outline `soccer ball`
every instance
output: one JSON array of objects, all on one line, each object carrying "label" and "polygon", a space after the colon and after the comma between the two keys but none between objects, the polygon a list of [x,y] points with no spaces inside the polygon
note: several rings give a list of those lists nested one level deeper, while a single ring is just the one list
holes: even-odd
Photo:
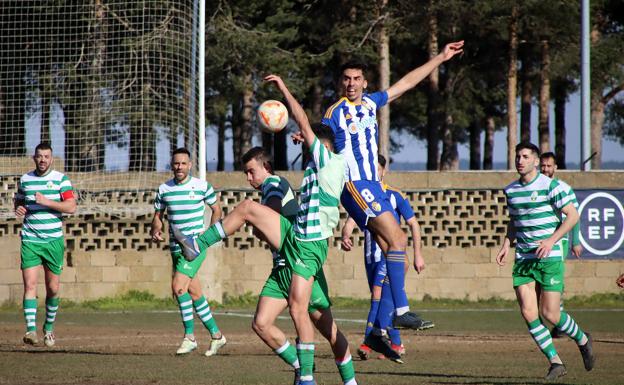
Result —
[{"label": "soccer ball", "polygon": [[260,105],[257,112],[258,120],[263,130],[268,133],[276,133],[282,130],[288,122],[288,111],[284,104],[276,100],[267,100]]}]

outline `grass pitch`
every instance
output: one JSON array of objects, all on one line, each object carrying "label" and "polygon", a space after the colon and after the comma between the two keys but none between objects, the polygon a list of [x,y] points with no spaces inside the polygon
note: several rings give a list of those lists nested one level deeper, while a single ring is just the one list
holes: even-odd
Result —
[{"label": "grass pitch", "polygon": [[[0,311],[0,384],[291,384],[292,372],[250,330],[252,310],[216,310],[216,319],[229,341],[218,356],[207,358],[202,354],[209,345],[209,336],[201,324],[195,326],[201,348],[187,356],[177,357],[173,354],[181,340],[181,323],[177,310],[151,310],[97,311],[72,308],[59,312],[56,330],[58,344],[53,348],[23,346],[21,342],[24,327],[21,314],[17,309]],[[354,357],[358,383],[363,384],[539,384],[547,369],[547,363],[531,339],[516,309],[464,309],[455,310],[435,309],[421,312],[424,317],[435,321],[436,328],[423,332],[404,332],[403,337],[407,350],[404,366],[381,359],[360,360]],[[593,372],[585,372],[577,347],[569,339],[558,339],[555,343],[568,368],[568,375],[559,383],[574,384],[623,384],[624,378],[624,311],[617,309],[576,309],[570,311],[582,326],[593,333],[598,361]],[[350,342],[353,356],[360,341],[366,313],[364,309],[336,310],[334,315]],[[316,337],[319,342],[316,363],[316,377],[319,384],[339,384],[340,380],[327,343]],[[286,316],[277,323],[293,338],[295,330]],[[40,308],[38,325],[42,324],[43,312]]]}]

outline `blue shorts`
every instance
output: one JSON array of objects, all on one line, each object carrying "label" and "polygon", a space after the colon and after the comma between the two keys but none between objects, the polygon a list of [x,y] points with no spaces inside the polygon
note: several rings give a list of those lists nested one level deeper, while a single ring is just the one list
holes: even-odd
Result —
[{"label": "blue shorts", "polygon": [[382,287],[387,274],[386,263],[385,259],[383,257],[379,262],[365,263],[365,267],[369,286],[370,291],[372,292],[374,286]]},{"label": "blue shorts", "polygon": [[350,181],[346,183],[341,196],[341,203],[349,215],[363,231],[366,227],[369,219],[374,218],[387,211],[395,217],[395,211],[386,193],[382,190],[381,182],[364,180]]}]

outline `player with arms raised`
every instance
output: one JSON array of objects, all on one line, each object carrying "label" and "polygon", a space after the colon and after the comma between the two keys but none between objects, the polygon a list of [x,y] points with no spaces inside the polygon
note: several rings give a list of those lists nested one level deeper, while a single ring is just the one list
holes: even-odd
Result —
[{"label": "player with arms raised", "polygon": [[[394,211],[381,185],[377,171],[378,141],[378,129],[376,110],[400,97],[405,92],[413,88],[441,64],[462,52],[463,41],[447,44],[442,52],[423,65],[410,72],[386,90],[370,94],[363,92],[367,88],[366,67],[364,63],[354,61],[344,64],[341,68],[340,80],[343,97],[330,107],[321,122],[331,127],[335,135],[334,147],[337,153],[344,155],[347,166],[348,181],[341,197],[341,203],[362,230],[368,229],[377,243],[381,247],[386,260],[387,273],[396,310],[394,327],[417,329],[421,327],[422,320],[409,310],[409,306],[404,287],[404,269],[407,240],[394,215]],[[373,336],[380,339],[384,336]]]}]

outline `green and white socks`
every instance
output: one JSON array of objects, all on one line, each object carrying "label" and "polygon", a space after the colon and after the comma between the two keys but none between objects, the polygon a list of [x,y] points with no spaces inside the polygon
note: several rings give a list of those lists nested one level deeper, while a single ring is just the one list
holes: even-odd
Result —
[{"label": "green and white socks", "polygon": [[[26,328],[26,332],[36,332],[36,319],[38,302],[36,298],[25,298],[23,301],[23,309]],[[53,332],[57,312],[59,307],[60,297],[54,297],[52,298],[48,297],[45,302],[46,308],[46,317],[43,328],[44,332]]]},{"label": "green and white socks", "polygon": [[336,364],[342,380],[344,385],[357,385],[355,378],[355,372],[351,355],[347,354],[349,355],[341,359],[336,358]]},{"label": "green and white socks", "polygon": [[574,340],[580,346],[586,344],[588,340],[585,334],[571,316],[565,312],[561,312],[559,323],[557,323],[556,328],[567,335]]},{"label": "green and white socks", "polygon": [[201,251],[206,249],[216,243],[228,237],[224,230],[221,221],[218,221],[211,226],[202,234],[197,237],[196,240]]},{"label": "green and white socks", "polygon": [[530,333],[532,337],[542,352],[549,360],[549,361],[553,362],[553,359],[557,360],[558,356],[557,352],[552,342],[552,338],[549,330],[542,323],[539,318],[531,322],[527,323]]},{"label": "green and white socks", "polygon": [[220,331],[213,316],[209,305],[204,296],[201,296],[198,300],[194,301],[193,304],[195,311],[205,327],[207,328],[213,338],[217,335],[219,335]]},{"label": "green and white socks", "polygon": [[57,312],[59,305],[59,300],[58,296],[53,298],[46,298],[46,319],[44,325],[44,332],[52,332],[53,330]]},{"label": "green and white socks", "polygon": [[313,342],[299,342],[297,345],[297,353],[300,365],[300,378],[302,382],[309,381],[313,381],[314,377],[313,378],[314,356],[315,346]]},{"label": "green and white socks", "polygon": [[26,327],[26,332],[32,332],[36,331],[36,324],[37,302],[37,298],[24,298],[23,303],[23,308],[24,316]]},{"label": "green and white socks", "polygon": [[278,349],[274,350],[277,355],[286,363],[295,369],[299,369],[300,367],[299,361],[296,348],[290,344],[287,339],[284,344],[280,347]]},{"label": "green and white socks", "polygon": [[193,302],[190,294],[187,292],[177,297],[178,302],[186,337],[194,341],[194,330],[193,307]]}]

